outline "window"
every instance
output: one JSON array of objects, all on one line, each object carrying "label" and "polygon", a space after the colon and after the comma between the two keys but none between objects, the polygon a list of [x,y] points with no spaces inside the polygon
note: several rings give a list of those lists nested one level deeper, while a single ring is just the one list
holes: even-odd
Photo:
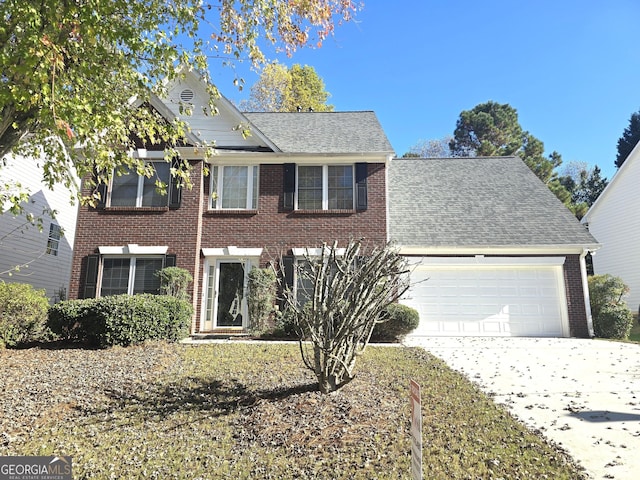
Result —
[{"label": "window", "polygon": [[258,189],[259,180],[258,171],[258,166],[213,166],[211,169],[211,198],[210,209],[257,209]]},{"label": "window", "polygon": [[162,161],[160,162],[151,162],[155,172],[150,178],[143,175],[138,175],[135,169],[129,169],[125,174],[121,175],[113,174],[110,196],[110,206],[149,207],[159,207],[168,205],[167,193],[160,193],[156,187],[156,181],[160,180],[169,186],[170,181],[170,164],[166,162]]},{"label": "window", "polygon": [[51,223],[50,228],[46,249],[46,253],[54,256],[58,256],[59,247],[59,243],[62,233],[61,226]]},{"label": "window", "polygon": [[306,166],[299,165],[297,171],[297,208],[303,210],[353,209],[354,203],[354,178],[353,165],[340,165]]},{"label": "window", "polygon": [[154,274],[163,268],[163,257],[106,257],[103,262],[102,281],[100,293],[101,296],[124,294],[130,294],[147,293],[158,294],[160,290],[160,279]]},{"label": "window", "polygon": [[296,283],[295,288],[295,296],[297,301],[300,305],[304,305],[310,301],[311,301],[314,291],[314,283],[310,275],[311,273],[311,266],[308,260],[296,260],[295,279]]},{"label": "window", "polygon": [[[321,249],[309,248],[293,248],[294,256],[292,260],[293,266],[292,277],[288,285],[294,288],[294,292],[296,300],[299,304],[303,305],[310,301],[314,293],[315,285],[315,276],[314,272],[320,265],[320,261],[322,253]],[[336,274],[335,265],[330,258],[329,251],[325,250],[324,263],[325,268],[330,268],[329,275],[331,279]],[[334,253],[339,257],[342,257],[346,251],[342,248],[337,248]]]}]

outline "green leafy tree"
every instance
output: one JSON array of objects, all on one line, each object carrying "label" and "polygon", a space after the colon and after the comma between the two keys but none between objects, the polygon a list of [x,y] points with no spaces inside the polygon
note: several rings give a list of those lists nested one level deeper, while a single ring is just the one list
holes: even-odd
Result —
[{"label": "green leafy tree", "polygon": [[258,81],[252,86],[249,99],[241,105],[242,110],[251,111],[278,112],[294,112],[300,109],[306,111],[310,110],[320,112],[333,111],[334,107],[326,103],[330,95],[326,90],[324,83],[313,67],[296,64],[289,68],[282,64],[276,62],[265,66]]},{"label": "green leafy tree", "polygon": [[629,125],[625,129],[617,144],[617,155],[615,165],[617,168],[621,167],[629,155],[640,139],[640,111],[639,111],[632,114],[629,121]]},{"label": "green leafy tree", "polygon": [[[36,4],[22,0],[5,0],[0,3],[0,122],[0,158],[11,152],[42,156],[43,179],[51,188],[56,182],[71,186],[75,173],[80,177],[97,172],[111,172],[115,167],[136,166],[141,173],[152,174],[142,163],[127,155],[136,137],[147,144],[168,146],[171,157],[171,146],[178,144],[186,133],[184,123],[166,121],[152,109],[139,107],[147,104],[151,92],[162,94],[165,80],[181,74],[176,66],[179,62],[196,70],[208,81],[208,58],[216,58],[229,63],[245,59],[259,67],[267,61],[261,46],[271,43],[289,54],[307,44],[320,45],[339,21],[350,20],[358,8],[354,3],[337,0],[279,1],[221,0],[214,5],[196,0],[113,0],[101,2],[85,0],[41,0]],[[189,185],[185,165],[173,172]],[[214,32],[205,39],[204,26]],[[1,197],[5,201],[12,202],[16,195]],[[210,87],[211,98],[216,99],[216,88]],[[81,200],[89,202],[97,200],[89,197]]]}]

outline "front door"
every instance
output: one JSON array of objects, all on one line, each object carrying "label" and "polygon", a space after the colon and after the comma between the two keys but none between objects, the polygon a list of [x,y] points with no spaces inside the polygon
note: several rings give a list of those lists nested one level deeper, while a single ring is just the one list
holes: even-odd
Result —
[{"label": "front door", "polygon": [[204,321],[201,327],[201,331],[209,331],[219,328],[242,328],[246,326],[246,304],[244,300],[246,269],[247,262],[240,260],[217,260],[208,267],[207,283],[206,308]]},{"label": "front door", "polygon": [[244,263],[236,261],[217,261],[218,270],[217,281],[217,305],[215,319],[215,327],[243,327],[243,316],[245,272]]}]

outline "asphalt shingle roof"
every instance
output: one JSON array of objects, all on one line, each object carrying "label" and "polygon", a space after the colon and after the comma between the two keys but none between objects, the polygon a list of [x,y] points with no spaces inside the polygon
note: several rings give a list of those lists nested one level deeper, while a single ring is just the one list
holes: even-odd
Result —
[{"label": "asphalt shingle roof", "polygon": [[485,157],[480,158],[422,159],[393,159],[389,166],[389,196],[390,238],[401,246],[430,247],[479,247],[574,245],[597,245],[597,241],[575,217],[531,171],[519,157]]},{"label": "asphalt shingle roof", "polygon": [[283,152],[292,153],[328,153],[332,154],[347,153],[379,153],[394,154],[393,149],[384,132],[374,112],[369,111],[359,112],[303,112],[297,113],[245,112],[245,116],[250,121]]}]

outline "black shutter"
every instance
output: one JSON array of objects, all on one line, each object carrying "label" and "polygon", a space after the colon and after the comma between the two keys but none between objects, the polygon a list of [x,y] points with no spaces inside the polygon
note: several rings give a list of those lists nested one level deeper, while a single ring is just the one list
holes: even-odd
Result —
[{"label": "black shutter", "polygon": [[[179,209],[181,202],[181,196],[182,190],[181,185],[179,185],[181,179],[175,176],[170,174],[169,181],[169,209]],[[180,168],[180,160],[174,159],[171,166],[172,168],[176,169]]]},{"label": "black shutter", "polygon": [[164,262],[164,266],[163,268],[171,267],[175,267],[176,265],[176,255],[174,254],[168,254],[170,255],[165,255]]},{"label": "black shutter", "polygon": [[294,278],[294,256],[282,256],[280,262],[281,274],[283,275],[284,285],[278,296],[278,305],[283,312],[287,307],[286,295],[292,295]]},{"label": "black shutter", "polygon": [[355,168],[356,199],[356,210],[366,210],[368,206],[367,193],[367,163],[356,163]]},{"label": "black shutter", "polygon": [[294,256],[282,256],[282,267],[284,275],[284,279],[286,287],[293,290],[294,274]]},{"label": "black shutter", "polygon": [[106,206],[107,189],[107,185],[104,183],[99,183],[96,187],[96,193],[98,194],[99,198],[97,201],[96,208],[100,209],[104,209]]},{"label": "black shutter", "polygon": [[100,256],[96,254],[86,256],[86,273],[84,287],[83,298],[96,298],[97,288],[98,271]]},{"label": "black shutter", "polygon": [[290,211],[294,209],[294,204],[295,188],[296,184],[295,181],[296,167],[295,163],[287,163],[283,165],[283,171],[284,195],[283,206],[284,210]]}]

